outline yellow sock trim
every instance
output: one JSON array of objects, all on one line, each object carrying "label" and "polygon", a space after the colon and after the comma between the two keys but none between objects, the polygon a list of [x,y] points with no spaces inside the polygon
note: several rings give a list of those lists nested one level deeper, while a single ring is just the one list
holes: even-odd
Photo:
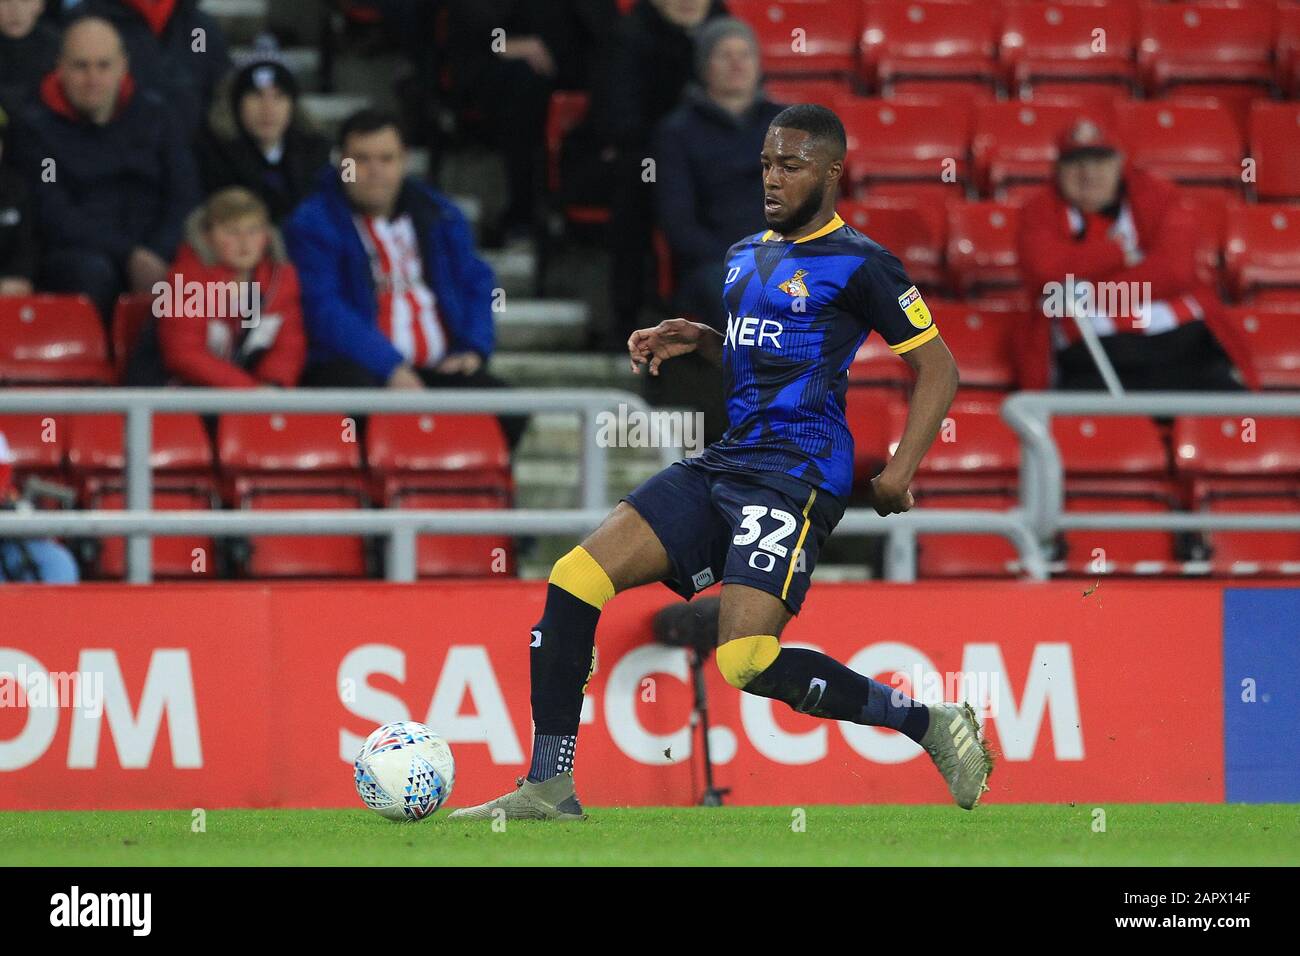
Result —
[{"label": "yellow sock trim", "polygon": [[599,609],[615,595],[615,589],[606,572],[592,556],[581,546],[577,546],[558,560],[552,568],[549,581],[581,600]]},{"label": "yellow sock trim", "polygon": [[716,652],[717,666],[729,684],[742,689],[773,663],[781,650],[777,637],[770,635],[756,635],[732,640],[719,647]]}]

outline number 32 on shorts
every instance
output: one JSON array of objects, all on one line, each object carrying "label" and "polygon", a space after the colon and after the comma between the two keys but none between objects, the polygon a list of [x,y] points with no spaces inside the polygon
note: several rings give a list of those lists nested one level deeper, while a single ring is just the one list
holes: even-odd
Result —
[{"label": "number 32 on shorts", "polygon": [[[758,541],[756,549],[750,552],[748,562],[751,567],[766,572],[772,571],[778,557],[785,558],[790,550],[781,542],[795,532],[798,525],[796,517],[787,511],[758,505],[746,505],[742,509],[741,531],[733,537],[733,544],[744,546]],[[761,520],[769,515],[777,524],[777,528],[762,536]]]}]

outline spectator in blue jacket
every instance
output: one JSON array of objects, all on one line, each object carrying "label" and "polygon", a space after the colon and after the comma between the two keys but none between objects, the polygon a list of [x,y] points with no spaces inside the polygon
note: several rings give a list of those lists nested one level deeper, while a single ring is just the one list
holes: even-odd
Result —
[{"label": "spectator in blue jacket", "polygon": [[[469,224],[450,200],[406,172],[406,152],[396,116],[366,108],[346,120],[340,130],[340,169],[324,171],[317,191],[306,199],[284,225],[285,238],[300,277],[309,350],[302,384],[310,386],[415,389],[427,387],[499,387],[505,384],[486,370],[494,343],[493,301],[496,282],[491,268],[476,254]],[[501,422],[512,447],[523,431],[524,419],[506,418]]]},{"label": "spectator in blue jacket", "polygon": [[65,32],[57,69],[42,81],[39,102],[25,113],[24,135],[14,138],[15,154],[35,194],[38,226],[45,247],[40,279],[43,290],[87,294],[107,317],[121,291],[145,292],[169,276],[168,267],[181,238],[184,218],[199,200],[197,172],[187,142],[167,104],[155,92],[135,86],[120,36],[111,24],[97,17],[75,19]]}]

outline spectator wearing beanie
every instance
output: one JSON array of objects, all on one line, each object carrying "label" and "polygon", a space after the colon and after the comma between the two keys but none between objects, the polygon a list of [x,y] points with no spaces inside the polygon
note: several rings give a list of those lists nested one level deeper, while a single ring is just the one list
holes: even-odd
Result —
[{"label": "spectator wearing beanie", "polygon": [[783,107],[768,100],[761,92],[759,48],[753,30],[743,22],[729,17],[712,20],[699,29],[696,40],[696,74],[700,84],[688,87],[684,102],[657,127],[654,149],[659,175],[654,189],[658,221],[671,249],[679,293],[677,307],[722,331],[726,317],[721,302],[724,257],[728,248],[745,236],[766,228],[762,206],[761,168],[758,158],[770,123]]},{"label": "spectator wearing beanie", "polygon": [[281,63],[265,60],[251,63],[229,75],[215,97],[209,118],[195,151],[205,194],[210,194],[230,186],[240,186],[258,195],[268,208],[273,221],[280,224],[313,189],[320,170],[329,163],[330,145],[326,138],[310,130],[298,109],[299,86],[291,72]]},{"label": "spectator wearing beanie", "polygon": [[41,81],[54,67],[59,51],[59,35],[57,29],[40,20],[45,0],[0,0],[0,106],[15,112],[35,98]]},{"label": "spectator wearing beanie", "polygon": [[[42,81],[40,102],[26,113],[23,137],[16,144],[20,167],[34,184],[38,227],[45,245],[40,280],[46,290],[89,295],[107,320],[121,291],[146,292],[168,276],[168,265],[179,243],[183,221],[198,199],[197,176],[187,141],[166,105],[156,93],[135,86],[117,30],[103,19],[83,16],[65,30],[58,67]],[[107,64],[107,76],[102,75],[98,64]]]},{"label": "spectator wearing beanie", "polygon": [[[136,83],[161,93],[179,121],[188,141],[197,132],[209,110],[217,83],[230,69],[231,63],[224,35],[216,20],[199,9],[200,0],[86,0],[78,10],[109,20],[121,35]],[[202,38],[202,49],[196,49],[196,38]]]},{"label": "spectator wearing beanie", "polygon": [[[1051,367],[1046,358],[1053,352],[1058,389],[1102,389],[1104,384],[1072,317],[1076,313],[1094,329],[1124,388],[1135,390],[1237,390],[1254,385],[1252,368],[1224,316],[1216,291],[1198,276],[1195,255],[1196,222],[1171,183],[1128,166],[1112,133],[1091,119],[1079,119],[1058,138],[1055,180],[1025,202],[1020,219],[1019,254],[1028,287],[1044,297],[1045,316],[1022,336],[1022,388],[1047,388]],[[1102,294],[1115,289],[1123,295]]]},{"label": "spectator wearing beanie", "polygon": [[37,266],[37,247],[30,193],[22,177],[13,169],[4,165],[5,140],[8,129],[8,117],[0,107],[0,296],[27,295],[32,292]]},{"label": "spectator wearing beanie", "polygon": [[[659,166],[655,194],[657,217],[671,251],[676,282],[675,305],[677,311],[724,331],[727,316],[722,306],[725,252],[733,243],[766,227],[762,206],[761,167],[758,159],[770,122],[783,107],[769,101],[761,93],[759,48],[751,27],[738,20],[723,16],[709,21],[698,30],[695,43],[697,84],[688,87],[684,101],[657,128],[653,152]],[[692,407],[704,414],[705,442],[719,440],[727,424],[721,369],[691,354],[664,366],[660,375],[646,380],[647,396],[653,403]]]},{"label": "spectator wearing beanie", "polygon": [[[215,194],[187,218],[184,239],[167,288],[160,290],[171,306],[140,339],[127,374],[128,385],[178,384],[231,388],[266,386],[291,387],[297,384],[306,356],[298,277],[264,203],[246,188],[230,187]],[[204,289],[202,314],[182,307],[190,289]],[[252,317],[243,314],[252,297],[242,292],[251,284],[258,305]],[[213,289],[235,289],[219,301],[206,293]]]}]

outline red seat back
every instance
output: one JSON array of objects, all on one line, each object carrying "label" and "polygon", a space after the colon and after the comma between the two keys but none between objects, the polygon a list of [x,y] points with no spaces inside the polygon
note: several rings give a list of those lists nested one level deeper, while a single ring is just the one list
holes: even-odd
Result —
[{"label": "red seat back", "polygon": [[0,384],[46,383],[89,384],[110,384],[113,380],[103,325],[91,301],[83,296],[34,295],[28,296],[0,297]]}]

